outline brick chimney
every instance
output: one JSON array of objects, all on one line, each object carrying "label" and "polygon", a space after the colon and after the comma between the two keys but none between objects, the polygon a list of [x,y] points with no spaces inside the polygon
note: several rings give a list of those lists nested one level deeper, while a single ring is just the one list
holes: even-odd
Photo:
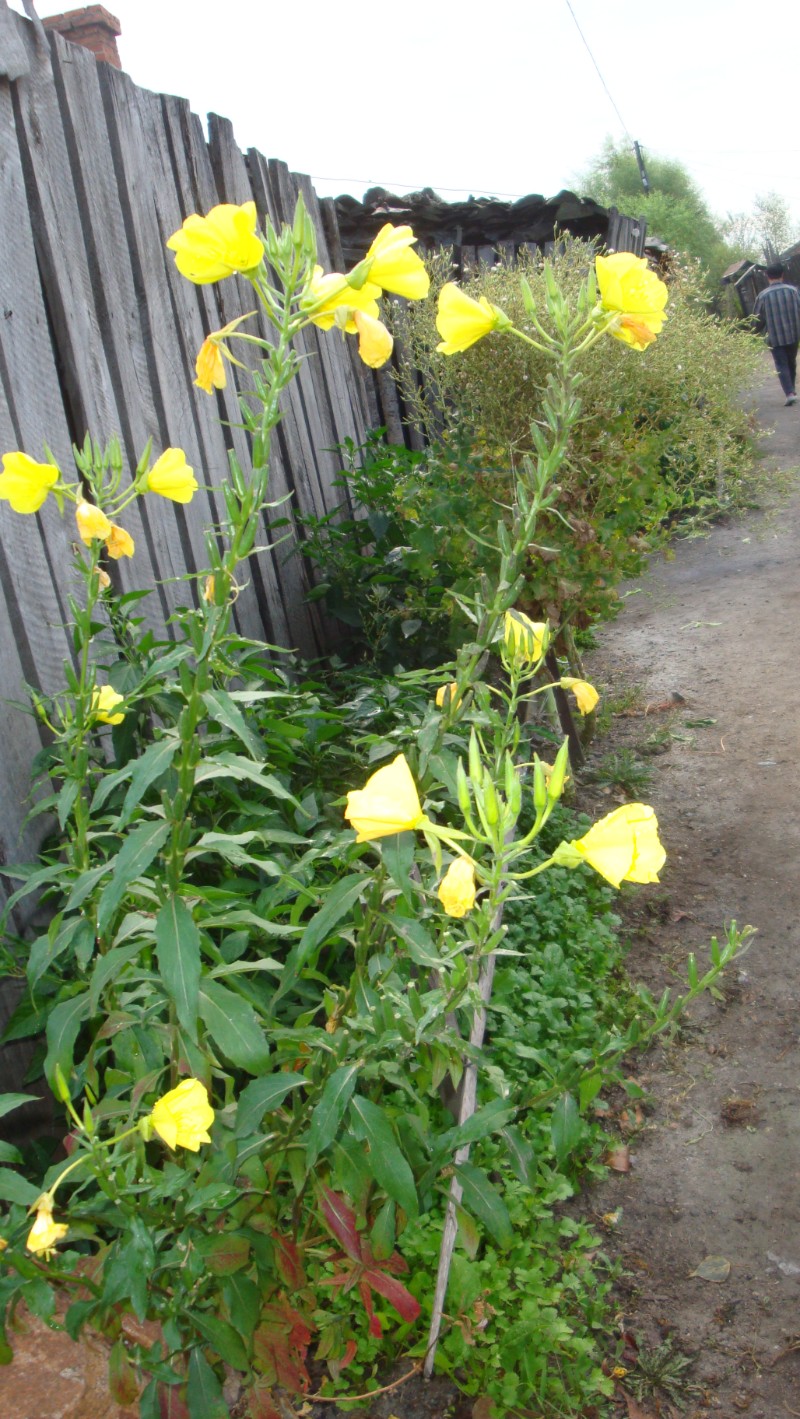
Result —
[{"label": "brick chimney", "polygon": [[81,9],[77,9],[43,19],[45,29],[55,30],[68,40],[89,49],[99,61],[105,61],[118,69],[122,68],[116,40],[121,33],[120,21],[100,5],[91,5]]}]

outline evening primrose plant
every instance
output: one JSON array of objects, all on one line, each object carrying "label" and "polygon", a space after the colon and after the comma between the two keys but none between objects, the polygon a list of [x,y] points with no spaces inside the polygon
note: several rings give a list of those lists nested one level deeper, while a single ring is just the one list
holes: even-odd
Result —
[{"label": "evening primrose plant", "polygon": [[[315,233],[301,200],[291,226],[260,225],[252,202],[191,216],[167,243],[182,276],[198,285],[243,275],[274,338],[266,342],[242,316],[208,337],[197,356],[196,383],[209,393],[223,385],[245,341],[261,360],[240,400],[253,466],[231,462],[221,525],[207,531],[207,563],[162,642],[137,625],[134,599],[116,596],[102,562],[136,553],[124,514],[142,496],[188,504],[204,477],[177,448],[145,449],[129,479],[117,441],[76,451],[77,479],[20,451],[5,455],[0,498],[29,516],[51,495],[77,518],[72,615],[75,655],[61,692],[33,700],[51,741],[40,762],[41,801],[57,824],[37,867],[3,869],[18,885],[8,911],[37,892],[51,919],[33,942],[5,941],[6,958],[28,985],[10,1028],[16,1037],[44,1032],[43,1073],[66,1120],[62,1153],[32,1182],[12,1148],[0,1173],[2,1261],[0,1308],[10,1323],[20,1302],[49,1322],[62,1288],[70,1335],[89,1325],[109,1337],[111,1394],[156,1419],[174,1389],[192,1419],[226,1415],[232,1373],[238,1414],[275,1419],[287,1394],[309,1400],[343,1389],[366,1330],[372,1348],[387,1333],[413,1345],[426,1292],[425,1367],[434,1365],[457,1230],[509,1246],[510,1213],[489,1171],[469,1158],[472,1144],[498,1136],[525,1153],[514,1119],[553,1115],[562,1162],[572,1144],[560,1122],[588,1103],[635,1042],[667,1027],[740,949],[735,930],[703,975],[692,960],[684,999],[641,1003],[641,1018],[523,1091],[485,1063],[484,1029],[495,964],[509,948],[503,910],[547,872],[592,870],[612,884],[655,881],[665,858],[652,808],[632,804],[545,851],[538,842],[558,806],[569,768],[566,742],[546,767],[524,737],[520,709],[551,685],[545,659],[552,631],[516,607],[541,510],[558,506],[557,478],[581,413],[579,364],[608,333],[638,350],[660,331],[666,296],[642,266],[597,270],[572,304],[551,281],[544,322],[531,301],[529,331],[452,290],[440,305],[440,330],[450,359],[481,339],[534,340],[550,364],[545,419],[516,483],[511,520],[497,525],[497,576],[458,596],[470,632],[452,662],[428,676],[395,677],[384,714],[368,696],[343,703],[287,656],[237,636],[230,620],[269,507],[269,451],[284,391],[300,367],[294,339],[312,322],[335,338],[356,337],[365,363],[379,366],[392,348],[379,314],[383,292],[422,301],[429,282],[409,228],[385,226],[352,272],[327,274],[318,266]],[[402,1250],[404,1229],[424,1218],[442,1234],[438,1274],[411,1275]],[[597,701],[590,684],[564,678],[582,711]],[[6,1112],[27,1096],[5,1096]]]}]

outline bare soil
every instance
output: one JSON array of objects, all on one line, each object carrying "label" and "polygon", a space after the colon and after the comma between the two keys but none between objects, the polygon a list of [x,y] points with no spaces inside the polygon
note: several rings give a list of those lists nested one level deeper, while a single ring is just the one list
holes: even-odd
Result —
[{"label": "bare soil", "polygon": [[[629,973],[657,991],[686,982],[684,963],[690,950],[707,962],[709,939],[733,920],[759,928],[750,951],[726,973],[720,1000],[705,996],[690,1008],[677,1042],[643,1057],[639,1078],[651,1096],[643,1127],[632,1142],[632,1171],[613,1174],[589,1199],[598,1216],[622,1210],[612,1238],[626,1269],[620,1292],[623,1327],[633,1336],[645,1361],[663,1341],[695,1359],[682,1396],[686,1419],[716,1414],[767,1419],[800,1413],[800,935],[798,711],[800,618],[800,485],[795,481],[787,499],[716,528],[705,539],[677,543],[669,556],[654,559],[644,580],[630,587],[622,613],[587,659],[588,677],[613,696],[628,688],[629,708],[594,752],[595,762],[621,750],[637,752],[653,769],[652,784],[636,796],[654,804],[669,857],[659,886],[628,891]],[[800,406],[785,409],[775,375],[766,365],[763,385],[753,395],[761,426],[775,430],[761,445],[767,469],[788,470],[800,462]],[[708,1256],[730,1263],[726,1279],[715,1282],[691,1275]],[[643,1419],[674,1412],[656,1392],[629,1411]],[[615,803],[607,785],[590,806]]]}]

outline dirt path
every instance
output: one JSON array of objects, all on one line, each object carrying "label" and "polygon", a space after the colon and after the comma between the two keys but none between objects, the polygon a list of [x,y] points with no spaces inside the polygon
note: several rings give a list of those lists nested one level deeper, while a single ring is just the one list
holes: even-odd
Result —
[{"label": "dirt path", "polygon": [[[670,748],[653,759],[654,781],[640,796],[656,807],[669,859],[660,884],[632,902],[630,972],[658,990],[686,979],[682,964],[692,948],[705,961],[709,938],[732,920],[759,928],[753,947],[726,979],[723,1000],[697,1002],[677,1044],[643,1057],[640,1077],[654,1100],[632,1145],[633,1167],[629,1174],[614,1174],[592,1199],[598,1214],[623,1209],[612,1238],[628,1270],[621,1294],[629,1326],[644,1351],[670,1340],[674,1349],[698,1357],[688,1377],[697,1388],[684,1396],[687,1419],[713,1414],[771,1419],[800,1412],[800,940],[798,693],[800,689],[800,483],[786,503],[715,529],[707,539],[677,544],[673,560],[658,558],[586,663],[592,679],[616,693],[624,686],[639,685],[643,704],[660,705],[678,693],[686,704],[616,720],[611,740],[597,746],[601,759],[614,747]],[[800,407],[785,409],[774,373],[765,364],[765,382],[754,394],[762,425],[776,429],[763,446],[768,466],[785,469],[800,465]],[[728,1278],[718,1284],[689,1275],[710,1254],[731,1262]],[[663,1396],[642,1400],[641,1416],[673,1413]]]}]

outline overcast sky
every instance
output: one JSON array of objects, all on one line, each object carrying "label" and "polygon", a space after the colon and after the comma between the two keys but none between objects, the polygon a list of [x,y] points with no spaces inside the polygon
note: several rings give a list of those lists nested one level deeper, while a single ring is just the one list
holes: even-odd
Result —
[{"label": "overcast sky", "polygon": [[[521,0],[453,4],[451,0],[343,0],[301,0],[295,4],[245,0],[107,0],[106,6],[122,23],[119,47],[124,69],[141,86],[186,97],[201,116],[213,110],[231,119],[240,148],[253,146],[312,176],[320,195],[361,194],[372,184],[403,192],[430,185],[451,201],[468,194],[514,196],[572,187],[606,138],[639,141],[646,153],[682,160],[717,214],[750,209],[756,195],[779,192],[800,220],[800,145],[798,138],[800,11],[795,0],[776,0],[764,9],[743,0]],[[75,0],[37,0],[42,17],[75,8]],[[769,35],[758,27],[759,15],[769,17]]]}]

